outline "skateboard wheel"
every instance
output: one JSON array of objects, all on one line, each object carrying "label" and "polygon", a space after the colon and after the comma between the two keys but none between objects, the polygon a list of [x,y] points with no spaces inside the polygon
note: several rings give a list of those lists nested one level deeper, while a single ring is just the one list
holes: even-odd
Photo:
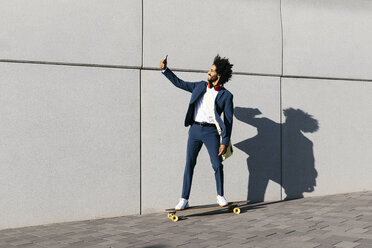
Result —
[{"label": "skateboard wheel", "polygon": [[168,218],[171,219],[172,218],[172,214],[170,213],[168,213]]},{"label": "skateboard wheel", "polygon": [[241,211],[240,208],[234,208],[233,212],[236,214],[240,214]]},{"label": "skateboard wheel", "polygon": [[178,216],[174,215],[171,217],[171,219],[173,222],[177,222],[178,220]]}]

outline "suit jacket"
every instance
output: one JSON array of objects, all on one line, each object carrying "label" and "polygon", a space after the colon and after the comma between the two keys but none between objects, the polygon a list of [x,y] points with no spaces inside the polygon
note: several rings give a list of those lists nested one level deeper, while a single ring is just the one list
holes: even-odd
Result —
[{"label": "suit jacket", "polygon": [[[228,146],[230,140],[232,128],[233,118],[233,95],[226,89],[224,88],[218,92],[215,101],[214,108],[216,119],[220,126],[221,130],[222,144]],[[167,67],[163,73],[175,86],[184,90],[188,91],[192,93],[188,108],[185,119],[185,126],[193,125],[194,121],[194,115],[195,105],[198,99],[206,93],[206,88],[208,84],[206,81],[194,82],[187,82],[180,79]],[[220,116],[223,111],[224,115],[224,120],[223,122]]]}]

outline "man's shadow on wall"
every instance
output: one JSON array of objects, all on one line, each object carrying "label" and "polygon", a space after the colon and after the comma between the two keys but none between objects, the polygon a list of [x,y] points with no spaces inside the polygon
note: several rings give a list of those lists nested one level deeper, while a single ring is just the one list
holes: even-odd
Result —
[{"label": "man's shadow on wall", "polygon": [[[313,192],[316,185],[317,172],[315,168],[315,162],[313,152],[313,143],[301,132],[316,132],[319,128],[318,121],[310,115],[299,109],[288,108],[283,111],[285,117],[285,121],[282,125],[264,117],[255,117],[261,113],[259,109],[236,107],[234,111],[235,117],[241,121],[257,128],[257,135],[253,137],[240,142],[234,145],[248,155],[247,164],[249,173],[248,192],[247,199],[253,202],[259,202],[264,201],[265,193],[269,180],[271,180],[283,186],[286,196],[285,200],[303,198],[303,192]],[[282,127],[282,135],[279,133]]]}]

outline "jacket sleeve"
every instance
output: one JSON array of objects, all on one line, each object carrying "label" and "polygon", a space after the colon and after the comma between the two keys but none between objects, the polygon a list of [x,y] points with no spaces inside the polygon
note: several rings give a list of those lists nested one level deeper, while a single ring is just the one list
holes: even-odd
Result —
[{"label": "jacket sleeve", "polygon": [[196,85],[195,83],[189,82],[184,81],[180,79],[168,68],[166,68],[164,72],[162,72],[175,86],[181,89],[191,92],[193,91]]},{"label": "jacket sleeve", "polygon": [[233,117],[234,106],[233,105],[233,95],[231,95],[227,101],[224,108],[224,116],[225,132],[221,133],[222,135],[222,144],[228,146],[230,141],[232,131]]}]

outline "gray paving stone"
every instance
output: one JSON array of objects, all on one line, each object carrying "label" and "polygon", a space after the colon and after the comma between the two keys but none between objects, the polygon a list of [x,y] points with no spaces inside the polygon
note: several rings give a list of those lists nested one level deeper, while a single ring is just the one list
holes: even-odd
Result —
[{"label": "gray paving stone", "polygon": [[103,240],[105,241],[101,243],[97,246],[108,247],[112,246],[111,245],[119,243],[119,241],[109,240]]},{"label": "gray paving stone", "polygon": [[0,230],[0,248],[24,247],[35,248],[53,248],[90,247],[94,248],[139,247],[250,247],[258,248],[273,247],[299,247],[303,248],[344,247],[372,247],[372,192],[356,192],[358,193],[300,199],[269,204],[263,203],[254,204],[237,216],[229,213],[189,216],[176,223],[171,222],[163,213],[129,216],[105,219],[81,221],[12,229]]},{"label": "gray paving stone", "polygon": [[51,241],[47,243],[46,242],[44,243],[38,243],[37,245],[47,248],[51,247],[56,248],[60,248],[64,247],[69,246],[68,244],[60,242],[52,241]]},{"label": "gray paving stone", "polygon": [[334,245],[335,247],[346,248],[353,248],[359,245],[359,243],[344,241],[341,242]]},{"label": "gray paving stone", "polygon": [[372,239],[362,239],[355,241],[361,245],[366,245],[370,247],[372,247]]}]

